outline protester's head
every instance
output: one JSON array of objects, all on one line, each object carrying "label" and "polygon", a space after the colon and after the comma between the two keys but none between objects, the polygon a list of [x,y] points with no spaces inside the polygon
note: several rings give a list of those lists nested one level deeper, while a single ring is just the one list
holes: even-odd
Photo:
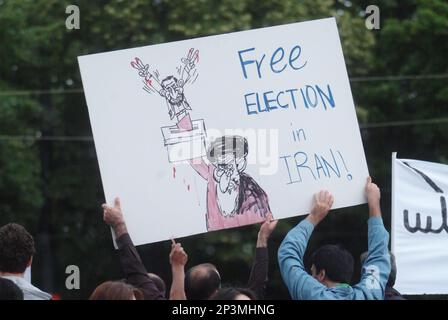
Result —
[{"label": "protester's head", "polygon": [[350,253],[340,245],[324,245],[315,252],[314,253],[311,258],[311,270],[313,277],[323,284],[329,287],[331,284],[338,283],[343,283],[350,284],[353,275],[354,263],[354,259]]},{"label": "protester's head", "polygon": [[18,287],[15,283],[8,279],[0,277],[0,301],[5,300],[23,300],[24,298],[22,290]]},{"label": "protester's head", "polygon": [[119,281],[108,281],[99,285],[90,296],[89,300],[143,300],[143,293],[138,289],[129,284]]},{"label": "protester's head", "polygon": [[161,292],[164,297],[166,294],[166,285],[164,281],[161,277],[156,274],[152,273],[148,273],[149,278],[153,281],[159,292]]},{"label": "protester's head", "polygon": [[210,300],[257,300],[256,294],[251,290],[249,289],[244,288],[226,287],[227,288],[222,288],[217,291],[216,293],[211,296]]},{"label": "protester's head", "polygon": [[27,267],[31,265],[32,259],[35,252],[34,241],[32,237],[23,226],[14,223],[10,223],[0,228],[0,272],[7,273],[20,274],[24,273]]},{"label": "protester's head", "polygon": [[185,279],[185,288],[187,299],[192,300],[207,300],[220,289],[221,284],[221,280],[220,275],[218,271],[214,265],[207,263],[193,267],[187,271]]},{"label": "protester's head", "polygon": [[[388,281],[386,285],[387,287],[391,287],[391,288],[395,285],[397,270],[396,264],[396,260],[394,255],[392,252],[388,252],[390,253],[390,258],[391,270],[389,276]],[[368,254],[368,252],[365,252],[361,254],[360,259],[361,266],[363,266],[367,258]]]}]

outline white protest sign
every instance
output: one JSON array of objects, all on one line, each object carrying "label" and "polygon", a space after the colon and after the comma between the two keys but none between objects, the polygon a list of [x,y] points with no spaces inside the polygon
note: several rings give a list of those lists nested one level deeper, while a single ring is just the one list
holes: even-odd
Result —
[{"label": "white protest sign", "polygon": [[116,51],[78,57],[106,199],[111,205],[115,196],[120,196],[129,232],[136,245],[263,221],[270,209],[276,219],[309,213],[314,193],[322,189],[330,190],[335,196],[335,208],[365,203],[363,191],[368,172],[335,18],[319,20]]},{"label": "white protest sign", "polygon": [[448,165],[415,160],[397,159],[394,152],[392,162],[392,250],[396,257],[397,273],[395,288],[404,294],[448,294],[448,228],[446,199],[448,190]]}]

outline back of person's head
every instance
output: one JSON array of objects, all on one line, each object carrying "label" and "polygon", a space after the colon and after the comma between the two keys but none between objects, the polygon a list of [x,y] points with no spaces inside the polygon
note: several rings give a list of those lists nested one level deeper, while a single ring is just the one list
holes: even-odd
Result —
[{"label": "back of person's head", "polygon": [[225,287],[220,289],[214,294],[210,297],[210,300],[257,300],[256,294],[251,290],[246,288]]},{"label": "back of person's head", "polygon": [[0,277],[0,301],[3,300],[23,300],[24,296],[22,291],[15,283],[8,279]]},{"label": "back of person's head", "polygon": [[[386,286],[392,288],[395,284],[397,271],[396,260],[394,254],[391,252],[389,252],[390,256],[391,271],[390,272],[388,280]],[[360,259],[361,267],[363,266],[366,259],[367,259],[368,253],[369,252],[365,252],[361,254]]]},{"label": "back of person's head", "polygon": [[10,223],[0,228],[0,272],[15,273],[24,273],[27,267],[28,267],[35,252],[34,241],[32,237],[23,226],[15,223]]},{"label": "back of person's head", "polygon": [[148,273],[149,278],[153,281],[159,292],[161,292],[163,296],[166,296],[166,285],[164,281],[161,277],[156,274],[152,273]]},{"label": "back of person's head", "polygon": [[187,299],[192,300],[207,300],[220,288],[221,284],[221,280],[220,275],[218,271],[215,266],[209,263],[205,263],[193,267],[188,270],[186,274],[185,281],[185,290]]},{"label": "back of person's head", "polygon": [[90,296],[89,300],[143,300],[143,293],[138,289],[129,284],[125,283],[121,281],[108,281],[99,285]]},{"label": "back of person's head", "polygon": [[311,266],[314,266],[316,274],[318,274],[325,270],[325,278],[333,282],[350,284],[352,278],[354,269],[354,260],[351,254],[346,249],[339,245],[324,245],[317,250],[311,257]]}]

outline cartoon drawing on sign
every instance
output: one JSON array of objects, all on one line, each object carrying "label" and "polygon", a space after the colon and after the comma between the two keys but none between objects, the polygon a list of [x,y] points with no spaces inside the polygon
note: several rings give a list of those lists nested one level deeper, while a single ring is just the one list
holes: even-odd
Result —
[{"label": "cartoon drawing on sign", "polygon": [[185,86],[191,79],[191,83],[194,83],[198,75],[196,72],[194,61],[199,62],[199,54],[198,50],[190,49],[187,58],[182,58],[183,67],[180,70],[180,80],[173,76],[169,76],[160,81],[158,71],[150,72],[148,64],[145,64],[138,58],[131,62],[131,66],[139,71],[139,76],[143,78],[144,87],[143,89],[150,93],[155,91],[165,98],[168,106],[170,119],[173,119],[175,116],[179,119],[186,114],[187,110],[191,110],[191,108],[187,101],[183,92]]},{"label": "cartoon drawing on sign", "polygon": [[[403,213],[404,225],[407,230],[412,233],[419,231],[423,233],[441,233],[443,230],[448,233],[448,222],[446,200],[444,196],[440,196],[440,201],[442,220],[441,226],[437,229],[432,229],[432,217],[427,215],[426,227],[424,228],[421,227],[421,217],[420,213],[416,212],[416,223],[415,227],[411,227],[409,223],[409,214],[408,210],[404,210]],[[413,167],[407,162],[402,162],[407,166],[421,176],[430,187],[437,193],[444,193],[444,191],[429,177],[421,171]]]},{"label": "cartoon drawing on sign", "polygon": [[192,120],[189,113],[192,109],[184,94],[184,88],[187,83],[194,83],[198,76],[196,66],[199,61],[199,51],[191,48],[186,58],[181,59],[182,65],[176,69],[179,79],[172,75],[161,80],[158,71],[150,72],[148,64],[144,64],[138,57],[131,62],[131,66],[139,71],[139,76],[143,78],[144,90],[149,93],[157,93],[166,99],[170,120],[176,119],[176,125],[161,127],[165,145],[167,148],[169,162],[177,162],[188,161],[191,166],[207,183],[207,204],[206,223],[208,231],[240,226],[264,221],[270,210],[268,198],[266,193],[251,176],[244,172],[247,165],[248,143],[246,138],[239,136],[223,136],[216,139],[206,148],[206,133],[204,119]]}]

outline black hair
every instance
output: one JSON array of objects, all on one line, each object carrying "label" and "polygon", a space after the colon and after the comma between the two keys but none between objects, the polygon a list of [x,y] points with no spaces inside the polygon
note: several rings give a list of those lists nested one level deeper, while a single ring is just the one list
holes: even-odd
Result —
[{"label": "black hair", "polygon": [[162,83],[162,87],[164,87],[164,82],[168,81],[169,80],[174,80],[175,83],[178,83],[178,79],[176,77],[172,76],[169,76],[163,79],[161,85]]},{"label": "black hair", "polygon": [[185,288],[186,296],[188,300],[207,300],[212,295],[220,288],[221,284],[221,279],[219,274],[215,266],[206,262],[205,264],[201,264],[191,268],[187,271],[185,279]]},{"label": "black hair", "polygon": [[152,280],[157,288],[162,294],[164,297],[166,294],[166,285],[164,281],[161,277],[156,274],[152,273],[148,273],[149,278]]},{"label": "black hair", "polygon": [[234,135],[236,136],[223,136],[216,139],[211,143],[207,150],[207,156],[208,160],[212,163],[217,163],[219,157],[228,154],[233,154],[237,160],[246,157],[248,153],[248,143],[245,137]]},{"label": "black hair", "polygon": [[32,237],[23,226],[14,223],[10,223],[0,228],[0,271],[12,273],[24,273],[31,259],[35,252],[34,241]]},{"label": "black hair", "polygon": [[351,254],[344,248],[340,245],[325,245],[316,250],[311,257],[310,262],[310,266],[314,265],[318,274],[321,270],[325,270],[326,277],[330,280],[334,282],[350,284],[353,275],[354,267],[354,260]]}]

